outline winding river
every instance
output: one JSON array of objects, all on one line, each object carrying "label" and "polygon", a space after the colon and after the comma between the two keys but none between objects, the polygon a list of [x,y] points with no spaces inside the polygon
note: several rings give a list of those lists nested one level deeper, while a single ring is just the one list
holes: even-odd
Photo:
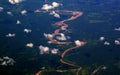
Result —
[{"label": "winding river", "polygon": [[[58,29],[54,30],[53,34],[52,32],[53,37],[48,37],[48,40],[52,43],[59,45],[66,45],[67,44],[68,45],[72,43],[73,42],[62,42],[58,40],[57,41],[54,37],[60,33],[60,31],[64,30],[64,29],[68,28],[68,24],[66,24],[66,22],[74,20],[83,15],[83,12],[77,11],[62,10],[55,10],[55,12],[60,14],[61,13],[67,13],[71,15],[71,17],[63,20],[61,21],[59,21],[53,24],[55,27],[56,25]],[[82,67],[72,63],[70,63],[65,60],[64,59],[65,55],[69,52],[77,48],[84,46],[87,42],[83,41],[80,41],[81,45],[76,45],[73,47],[71,47],[63,51],[60,56],[61,56],[60,62],[69,66],[76,67],[75,69],[61,70],[62,69],[52,70],[48,70],[44,69],[46,70],[41,70],[34,74],[37,75],[42,75],[42,72],[48,72],[52,71],[61,72],[67,72],[71,70],[75,70],[76,72],[76,74],[74,75],[79,75],[79,71],[83,70],[82,69]],[[92,75],[93,75],[101,68],[98,68],[94,70],[91,74]],[[36,10],[35,13],[42,12],[41,10]]]}]

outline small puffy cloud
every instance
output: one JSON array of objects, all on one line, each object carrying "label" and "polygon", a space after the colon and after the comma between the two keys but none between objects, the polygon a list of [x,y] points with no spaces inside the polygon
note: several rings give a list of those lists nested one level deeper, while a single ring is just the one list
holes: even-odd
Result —
[{"label": "small puffy cloud", "polygon": [[26,10],[22,10],[20,13],[23,15],[24,15],[28,12]]},{"label": "small puffy cloud", "polygon": [[26,1],[24,0],[8,0],[9,2],[9,3],[13,4],[17,4],[23,1]]},{"label": "small puffy cloud", "polygon": [[42,70],[46,69],[46,67],[41,67]]},{"label": "small puffy cloud", "polygon": [[34,44],[33,43],[29,43],[25,45],[28,47],[33,48]]},{"label": "small puffy cloud", "polygon": [[52,5],[46,4],[43,5],[41,9],[44,10],[49,11],[47,10],[53,9],[59,6],[60,4],[56,2],[53,2]]},{"label": "small puffy cloud", "polygon": [[120,27],[116,28],[113,30],[120,31]]},{"label": "small puffy cloud", "polygon": [[44,46],[40,45],[39,47],[40,51],[40,54],[49,53],[50,50],[49,47]]},{"label": "small puffy cloud", "polygon": [[13,13],[9,11],[6,13],[11,16],[13,16]]},{"label": "small puffy cloud", "polygon": [[5,36],[8,37],[15,37],[15,34],[9,33]]},{"label": "small puffy cloud", "polygon": [[106,70],[107,68],[107,67],[103,65],[101,68],[102,70]]},{"label": "small puffy cloud", "polygon": [[28,29],[24,29],[24,32],[29,33],[33,30]]},{"label": "small puffy cloud", "polygon": [[48,34],[44,33],[44,36],[47,38],[52,38],[54,36],[52,34]]},{"label": "small puffy cloud", "polygon": [[77,46],[81,46],[82,45],[81,41],[77,40],[76,39],[75,43]]},{"label": "small puffy cloud", "polygon": [[56,54],[60,51],[57,49],[52,49],[51,52],[52,54]]},{"label": "small puffy cloud", "polygon": [[110,45],[110,43],[106,41],[105,40],[104,45]]},{"label": "small puffy cloud", "polygon": [[46,46],[41,45],[39,46],[40,54],[50,54],[48,53],[56,54],[60,51],[59,50],[55,48],[51,49],[50,48]]},{"label": "small puffy cloud", "polygon": [[100,37],[100,41],[102,41],[106,39],[104,37]]},{"label": "small puffy cloud", "polygon": [[60,4],[56,2],[53,2],[52,5],[54,8],[59,6]]},{"label": "small puffy cloud", "polygon": [[116,45],[120,45],[120,41],[118,40],[116,40],[114,41]]},{"label": "small puffy cloud", "polygon": [[54,8],[50,5],[46,4],[45,3],[41,9],[48,11],[49,10]]},{"label": "small puffy cloud", "polygon": [[38,9],[33,12],[37,13],[42,12]]},{"label": "small puffy cloud", "polygon": [[63,33],[60,33],[60,36],[56,36],[56,39],[60,40],[64,41],[62,40],[67,40],[67,39]]},{"label": "small puffy cloud", "polygon": [[54,17],[59,18],[60,18],[60,15],[56,13],[55,12]]},{"label": "small puffy cloud", "polygon": [[16,24],[21,24],[21,22],[22,21],[18,20],[17,19]]},{"label": "small puffy cloud", "polygon": [[7,65],[13,66],[15,62],[13,59],[7,56],[0,58],[1,62],[0,60],[0,65],[5,66],[9,66]]},{"label": "small puffy cloud", "polygon": [[0,7],[0,12],[4,10],[4,8],[2,7]]},{"label": "small puffy cloud", "polygon": [[60,18],[60,15],[54,11],[50,12],[50,15],[52,15],[57,18]]}]

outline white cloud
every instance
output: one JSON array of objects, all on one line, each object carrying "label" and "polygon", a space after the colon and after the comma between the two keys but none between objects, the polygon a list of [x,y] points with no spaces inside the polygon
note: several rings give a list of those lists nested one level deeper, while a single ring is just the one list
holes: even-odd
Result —
[{"label": "white cloud", "polygon": [[60,15],[56,13],[55,12],[54,17],[59,18],[60,18]]},{"label": "white cloud", "polygon": [[81,46],[82,45],[81,41],[77,40],[76,39],[75,43],[77,46]]},{"label": "white cloud", "polygon": [[7,56],[0,58],[2,61],[0,61],[0,65],[5,66],[12,65],[13,66],[15,62],[13,59]]},{"label": "white cloud", "polygon": [[110,43],[106,41],[105,40],[104,45],[110,45]]},{"label": "white cloud", "polygon": [[116,45],[120,45],[120,41],[118,40],[116,40],[114,41]]},{"label": "white cloud", "polygon": [[63,33],[60,33],[60,36],[56,36],[56,39],[61,40],[67,40],[67,39]]},{"label": "white cloud", "polygon": [[24,32],[29,33],[33,30],[28,29],[24,29]]},{"label": "white cloud", "polygon": [[44,33],[44,36],[47,38],[52,38],[54,36],[52,34],[48,34]]},{"label": "white cloud", "polygon": [[11,16],[13,16],[13,13],[9,11],[6,13]]},{"label": "white cloud", "polygon": [[16,24],[21,24],[21,22],[22,21],[18,20],[17,19]]},{"label": "white cloud", "polygon": [[28,47],[33,48],[34,44],[33,43],[29,43],[25,45]]},{"label": "white cloud", "polygon": [[0,7],[0,12],[4,10],[4,8],[2,7]]},{"label": "white cloud", "polygon": [[107,67],[103,65],[101,68],[102,70],[106,70],[107,68]]},{"label": "white cloud", "polygon": [[43,5],[41,9],[44,10],[49,11],[47,10],[53,9],[59,6],[60,4],[56,2],[52,2],[52,5],[46,4]]},{"label": "white cloud", "polygon": [[5,36],[8,37],[15,37],[15,34],[9,33]]},{"label": "white cloud", "polygon": [[53,54],[57,54],[59,50],[57,49],[52,49],[51,52]]},{"label": "white cloud", "polygon": [[100,37],[100,41],[102,41],[106,39],[104,37]]},{"label": "white cloud", "polygon": [[41,45],[39,46],[40,54],[50,54],[48,53],[57,54],[59,51],[59,49],[54,48],[50,49],[50,48],[46,46]]},{"label": "white cloud", "polygon": [[40,45],[39,47],[40,51],[40,54],[49,53],[50,50],[49,47],[44,46]]},{"label": "white cloud", "polygon": [[24,15],[28,12],[26,10],[22,10],[20,13],[23,15]]},{"label": "white cloud", "polygon": [[50,5],[46,4],[45,3],[41,9],[48,11],[49,10],[54,8]]},{"label": "white cloud", "polygon": [[119,28],[116,28],[113,30],[120,31],[120,26]]},{"label": "white cloud", "polygon": [[60,4],[56,2],[53,2],[52,5],[54,8],[59,6]]},{"label": "white cloud", "polygon": [[37,13],[42,12],[38,9],[33,12]]},{"label": "white cloud", "polygon": [[13,4],[17,4],[23,1],[26,1],[24,0],[8,0],[9,2],[9,3]]},{"label": "white cloud", "polygon": [[60,15],[54,11],[50,12],[50,15],[52,15],[57,18],[60,18]]},{"label": "white cloud", "polygon": [[42,66],[44,67],[41,67],[42,70],[46,69],[46,67]]},{"label": "white cloud", "polygon": [[3,61],[0,65],[4,66],[8,66],[7,65],[6,61]]}]

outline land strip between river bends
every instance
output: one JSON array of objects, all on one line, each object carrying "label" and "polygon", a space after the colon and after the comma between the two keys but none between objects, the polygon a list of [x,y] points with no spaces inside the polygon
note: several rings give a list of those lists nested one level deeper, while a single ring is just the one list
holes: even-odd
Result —
[{"label": "land strip between river bends", "polygon": [[76,67],[80,67],[74,64],[70,63],[69,63],[64,60],[63,59],[66,54],[67,53],[72,50],[80,47],[86,44],[86,42],[81,42],[81,46],[77,46],[77,45],[74,47],[69,48],[64,51],[61,55],[61,59],[60,60],[61,62],[70,66]]},{"label": "land strip between river bends", "polygon": [[[52,37],[48,37],[48,40],[52,43],[59,45],[66,45],[66,44],[68,45],[73,42],[62,42],[58,40],[57,41],[54,37],[59,34],[60,34],[61,29],[62,30],[66,30],[67,27],[68,29],[68,24],[66,24],[66,22],[74,20],[81,16],[82,16],[83,13],[79,11],[75,11],[63,10],[55,10],[56,13],[67,13],[73,16],[70,17],[70,18],[62,20],[63,21],[59,21],[53,24],[53,25],[58,27],[58,29],[57,29],[52,33]],[[68,61],[64,59],[64,56],[69,52],[75,49],[85,45],[87,43],[84,41],[80,41],[80,45],[76,45],[73,47],[71,47],[63,51],[60,56],[61,56],[60,62],[69,66],[74,67],[74,69],[63,70],[59,69],[55,70],[51,70],[47,69],[49,70],[46,69],[38,71],[35,75],[42,75],[43,72],[48,72],[52,71],[59,72],[67,72],[72,70],[76,71],[76,74],[74,75],[79,75],[79,71],[83,70],[82,69],[82,67],[72,63],[68,62],[66,62]],[[97,69],[93,71],[91,75],[93,75],[99,70]],[[38,11],[43,12],[41,10],[37,10],[38,13]]]}]

